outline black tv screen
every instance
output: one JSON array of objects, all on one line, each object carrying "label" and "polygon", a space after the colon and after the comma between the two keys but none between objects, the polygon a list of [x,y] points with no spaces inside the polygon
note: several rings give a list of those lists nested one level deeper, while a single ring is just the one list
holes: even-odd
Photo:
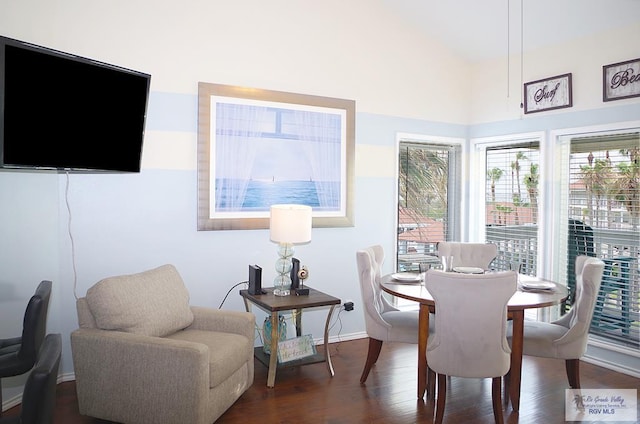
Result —
[{"label": "black tv screen", "polygon": [[139,172],[150,83],[150,75],[67,53],[0,36],[0,167],[9,168],[52,169],[78,171],[98,171]]}]

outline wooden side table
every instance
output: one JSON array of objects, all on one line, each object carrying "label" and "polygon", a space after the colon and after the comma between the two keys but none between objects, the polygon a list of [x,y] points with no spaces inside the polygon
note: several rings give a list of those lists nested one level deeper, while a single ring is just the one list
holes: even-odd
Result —
[{"label": "wooden side table", "polygon": [[[261,346],[253,349],[255,357],[268,368],[267,387],[274,387],[277,368],[306,365],[315,363],[326,362],[329,373],[333,376],[334,372],[328,347],[329,325],[335,306],[342,304],[340,299],[306,286],[309,290],[309,295],[298,295],[294,292],[288,296],[275,296],[272,288],[264,288],[267,294],[253,295],[246,290],[240,290],[240,294],[243,298],[247,312],[251,312],[252,304],[270,314],[271,326],[271,338],[270,355],[265,354]],[[330,306],[325,325],[324,338],[324,354],[320,353],[279,365],[277,358],[279,336],[278,329],[278,315],[280,311],[293,311],[297,338],[302,336],[302,310],[306,308],[324,307]]]}]

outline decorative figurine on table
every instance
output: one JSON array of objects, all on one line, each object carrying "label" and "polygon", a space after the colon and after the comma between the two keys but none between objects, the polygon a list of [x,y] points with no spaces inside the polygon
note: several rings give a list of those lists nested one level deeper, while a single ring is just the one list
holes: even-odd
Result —
[{"label": "decorative figurine on table", "polygon": [[300,287],[296,289],[296,294],[299,295],[308,295],[309,293],[309,289],[304,287],[304,280],[308,279],[309,274],[308,269],[307,267],[303,265],[299,270],[298,273],[298,277],[300,281]]}]

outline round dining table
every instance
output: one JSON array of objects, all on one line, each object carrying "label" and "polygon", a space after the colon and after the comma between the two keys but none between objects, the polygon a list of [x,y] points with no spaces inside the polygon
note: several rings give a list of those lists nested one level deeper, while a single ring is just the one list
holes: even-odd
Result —
[{"label": "round dining table", "polygon": [[[523,345],[524,313],[526,309],[541,308],[561,304],[568,296],[568,291],[565,286],[536,277],[518,274],[518,289],[508,302],[508,317],[512,322],[511,362],[509,376],[509,399],[514,411],[519,411]],[[429,334],[429,313],[435,313],[435,301],[424,285],[421,278],[411,282],[395,280],[392,273],[382,277],[380,284],[383,291],[392,295],[419,303],[418,371],[418,398],[423,400],[427,387],[428,359],[426,353],[427,342]],[[551,289],[537,290],[524,289],[523,286],[531,286],[540,283],[554,285]]]}]

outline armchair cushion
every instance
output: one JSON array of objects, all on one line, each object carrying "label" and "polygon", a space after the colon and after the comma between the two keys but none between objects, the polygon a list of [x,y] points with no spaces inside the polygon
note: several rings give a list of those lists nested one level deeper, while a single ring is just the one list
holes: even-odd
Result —
[{"label": "armchair cushion", "polygon": [[195,317],[194,323],[186,329],[177,332],[166,337],[168,339],[202,344],[208,346],[209,378],[209,388],[215,387],[231,377],[233,373],[241,367],[253,354],[253,339],[254,317],[246,312],[217,310],[201,307],[191,306]]},{"label": "armchair cushion", "polygon": [[88,290],[86,294],[86,300],[98,328],[106,330],[116,330],[143,335],[163,337],[185,328],[193,322],[194,317],[189,305],[189,294],[178,272],[173,265],[164,265],[154,269],[135,274],[112,277],[101,280]]}]

